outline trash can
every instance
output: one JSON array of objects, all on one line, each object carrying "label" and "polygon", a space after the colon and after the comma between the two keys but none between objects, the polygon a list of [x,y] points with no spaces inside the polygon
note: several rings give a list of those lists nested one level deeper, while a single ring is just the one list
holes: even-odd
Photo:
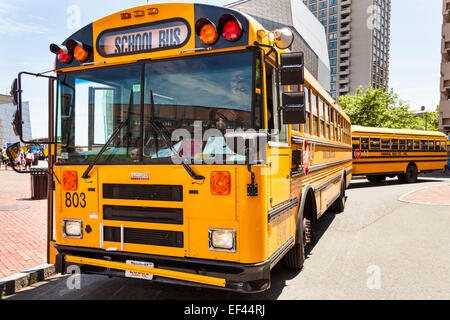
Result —
[{"label": "trash can", "polygon": [[38,200],[45,199],[47,198],[48,186],[48,173],[44,171],[33,171],[32,169],[31,176],[31,199],[34,200]]}]

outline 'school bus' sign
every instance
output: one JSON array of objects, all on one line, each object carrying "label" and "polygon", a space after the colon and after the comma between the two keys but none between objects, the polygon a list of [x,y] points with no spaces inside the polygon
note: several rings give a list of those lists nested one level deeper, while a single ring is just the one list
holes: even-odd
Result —
[{"label": "'school bus' sign", "polygon": [[97,49],[100,55],[107,57],[127,55],[162,50],[172,49],[184,46],[190,37],[190,30],[189,25],[185,20],[180,18],[152,23],[136,26],[107,30],[101,33],[97,40]]}]

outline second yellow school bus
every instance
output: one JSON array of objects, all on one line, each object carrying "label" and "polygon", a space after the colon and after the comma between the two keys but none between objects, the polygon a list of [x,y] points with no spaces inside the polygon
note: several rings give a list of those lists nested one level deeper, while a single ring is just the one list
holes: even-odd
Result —
[{"label": "second yellow school bus", "polygon": [[[249,292],[269,289],[271,269],[283,259],[288,267],[297,270],[302,268],[305,258],[305,246],[313,242],[313,225],[329,208],[344,211],[346,189],[350,182],[352,166],[350,120],[327,92],[302,65],[301,53],[289,52],[289,31],[273,32],[266,30],[253,18],[238,11],[203,4],[169,3],[147,5],[118,12],[94,22],[77,32],[64,42],[65,47],[55,44],[50,47],[57,56],[56,64],[57,106],[51,104],[50,129],[53,145],[50,158],[52,177],[55,181],[49,202],[50,243],[56,252],[56,265],[59,272],[66,273],[73,264],[80,267],[82,272],[123,277],[132,277],[161,282]],[[268,138],[256,155],[256,161],[250,161],[250,153],[236,151],[228,142],[244,140],[244,145],[261,136]]]},{"label": "second yellow school bus", "polygon": [[446,162],[446,153],[445,149],[446,137],[443,133],[430,131],[365,127],[359,126],[352,126],[353,164],[353,176],[366,176],[369,181],[374,182],[384,181],[388,177],[393,177],[397,176],[401,182],[413,183],[417,181],[418,174],[421,173],[445,170]]}]

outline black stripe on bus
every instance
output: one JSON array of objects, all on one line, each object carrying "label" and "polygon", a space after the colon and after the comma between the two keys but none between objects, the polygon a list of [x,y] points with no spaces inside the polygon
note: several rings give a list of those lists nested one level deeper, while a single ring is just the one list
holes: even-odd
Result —
[{"label": "black stripe on bus", "polygon": [[282,214],[288,211],[297,206],[298,202],[298,198],[294,198],[286,202],[285,202],[281,204],[270,210],[269,209],[268,216],[268,221],[270,222],[277,217]]},{"label": "black stripe on bus", "polygon": [[312,143],[318,146],[323,146],[325,147],[347,149],[352,150],[352,146],[351,145],[335,143],[336,142],[330,142],[318,140],[316,139],[308,138],[296,135],[293,134],[291,138],[292,143],[295,144],[302,144],[304,140],[306,140],[310,143]]},{"label": "black stripe on bus", "polygon": [[365,138],[374,136],[374,138],[378,138],[384,135],[393,135],[398,136],[400,140],[402,136],[403,137],[426,137],[431,140],[440,140],[445,139],[444,137],[440,136],[436,136],[424,134],[410,133],[404,133],[384,132],[376,132],[356,131],[352,131],[352,135],[356,133],[361,135]]},{"label": "black stripe on bus", "polygon": [[354,162],[357,164],[371,164],[396,163],[416,162],[445,162],[448,160],[446,159],[444,160],[408,160],[390,161],[368,161]]},{"label": "black stripe on bus", "polygon": [[410,155],[408,156],[372,156],[360,158],[361,159],[372,159],[387,158],[391,158],[395,159],[400,158],[442,158],[445,156],[441,155],[426,155],[428,156],[423,155],[423,156]]}]

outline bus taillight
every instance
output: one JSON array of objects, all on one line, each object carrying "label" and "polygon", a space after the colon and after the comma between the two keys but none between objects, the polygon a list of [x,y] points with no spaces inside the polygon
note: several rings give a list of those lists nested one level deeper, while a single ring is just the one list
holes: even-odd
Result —
[{"label": "bus taillight", "polygon": [[238,41],[241,37],[243,33],[242,25],[234,16],[229,14],[225,14],[220,18],[219,23],[220,28],[222,36],[227,40],[233,42]]},{"label": "bus taillight", "polygon": [[215,25],[210,21],[208,19],[202,18],[197,21],[195,28],[197,34],[200,38],[201,41],[206,45],[211,45],[217,42],[219,35]]},{"label": "bus taillight", "polygon": [[57,55],[57,60],[64,64],[69,64],[73,61],[73,57],[69,52],[67,48],[63,46],[59,46],[55,44],[51,44],[50,47],[50,51],[55,54]]}]

